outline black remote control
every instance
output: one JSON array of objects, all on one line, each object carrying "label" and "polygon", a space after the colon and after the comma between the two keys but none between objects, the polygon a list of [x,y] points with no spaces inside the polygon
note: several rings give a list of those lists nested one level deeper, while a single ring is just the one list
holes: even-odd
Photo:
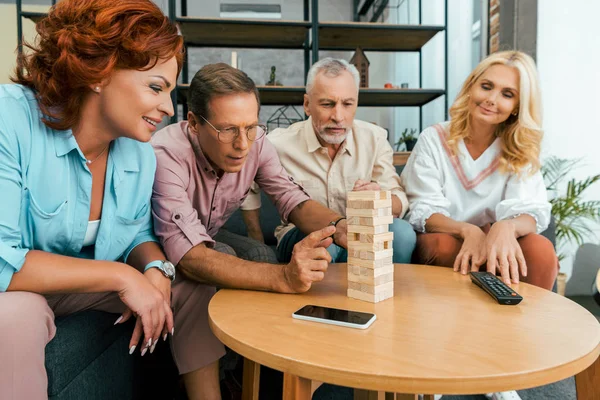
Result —
[{"label": "black remote control", "polygon": [[489,272],[470,272],[471,281],[481,288],[495,299],[496,299],[499,304],[508,305],[515,305],[521,302],[523,298],[501,280],[495,275]]}]

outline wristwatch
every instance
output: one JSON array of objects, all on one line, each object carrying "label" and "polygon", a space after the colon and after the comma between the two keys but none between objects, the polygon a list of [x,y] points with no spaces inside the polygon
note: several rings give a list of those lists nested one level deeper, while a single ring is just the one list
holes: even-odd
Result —
[{"label": "wristwatch", "polygon": [[175,281],[176,271],[175,266],[167,260],[158,260],[148,263],[144,269],[144,272],[151,268],[156,268],[160,270],[164,276],[168,278],[172,281]]},{"label": "wristwatch", "polygon": [[[333,226],[337,228],[337,224],[343,220],[347,219],[345,218],[347,217],[341,217],[336,220],[330,221],[328,225],[329,226]],[[340,246],[335,242],[334,234],[333,233],[330,237],[332,238],[332,243],[336,245],[336,246]]]}]

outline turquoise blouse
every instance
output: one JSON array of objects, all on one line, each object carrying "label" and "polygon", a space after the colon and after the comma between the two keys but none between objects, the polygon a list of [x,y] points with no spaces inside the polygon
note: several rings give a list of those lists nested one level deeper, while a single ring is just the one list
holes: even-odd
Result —
[{"label": "turquoise blouse", "polygon": [[101,260],[125,261],[132,249],[143,242],[156,241],[152,226],[150,201],[156,165],[155,155],[150,144],[119,137],[111,143],[109,152],[101,221],[96,243],[92,250],[82,249],[90,211],[92,177],[84,156],[70,130],[57,132],[43,124],[37,101],[32,91],[19,85],[0,85],[0,292],[6,291],[13,276],[23,266],[27,252],[32,249],[40,250],[68,256]]}]

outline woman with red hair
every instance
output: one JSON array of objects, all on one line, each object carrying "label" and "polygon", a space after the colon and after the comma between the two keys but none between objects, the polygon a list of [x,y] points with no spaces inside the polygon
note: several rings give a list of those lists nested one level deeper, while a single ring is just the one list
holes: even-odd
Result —
[{"label": "woman with red hair", "polygon": [[151,0],[63,0],[51,9],[47,17],[37,24],[37,39],[26,54],[19,54],[13,85],[0,85],[0,191],[3,205],[0,209],[0,386],[2,398],[47,399],[47,377],[44,365],[44,348],[55,336],[54,317],[91,309],[122,314],[115,323],[122,323],[132,316],[137,318],[128,351],[152,352],[159,340],[172,336],[171,346],[176,364],[184,378],[189,398],[220,398],[217,364],[225,349],[208,328],[207,305],[215,289],[175,275],[175,268],[167,261],[153,233],[150,201],[156,163],[154,153],[148,142],[162,118],[174,115],[170,95],[181,67],[183,41],[176,28]]}]

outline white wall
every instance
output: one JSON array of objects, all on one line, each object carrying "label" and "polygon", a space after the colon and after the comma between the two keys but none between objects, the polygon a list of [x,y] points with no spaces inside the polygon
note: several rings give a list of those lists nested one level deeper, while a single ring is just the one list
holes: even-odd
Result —
[{"label": "white wall", "polygon": [[[538,27],[537,60],[541,80],[545,136],[543,144],[543,156],[555,155],[564,158],[582,158],[585,166],[575,171],[571,177],[579,179],[600,173],[600,126],[597,121],[600,110],[600,29],[596,18],[600,13],[600,2],[587,0],[570,0],[568,4],[560,0],[538,0]],[[590,200],[600,200],[600,182],[590,188],[585,199]],[[561,271],[571,274],[571,265],[569,261],[561,263]],[[600,239],[600,226],[596,226],[595,231]],[[599,238],[590,238],[590,242],[598,243]],[[575,251],[575,245],[570,250]]]}]

